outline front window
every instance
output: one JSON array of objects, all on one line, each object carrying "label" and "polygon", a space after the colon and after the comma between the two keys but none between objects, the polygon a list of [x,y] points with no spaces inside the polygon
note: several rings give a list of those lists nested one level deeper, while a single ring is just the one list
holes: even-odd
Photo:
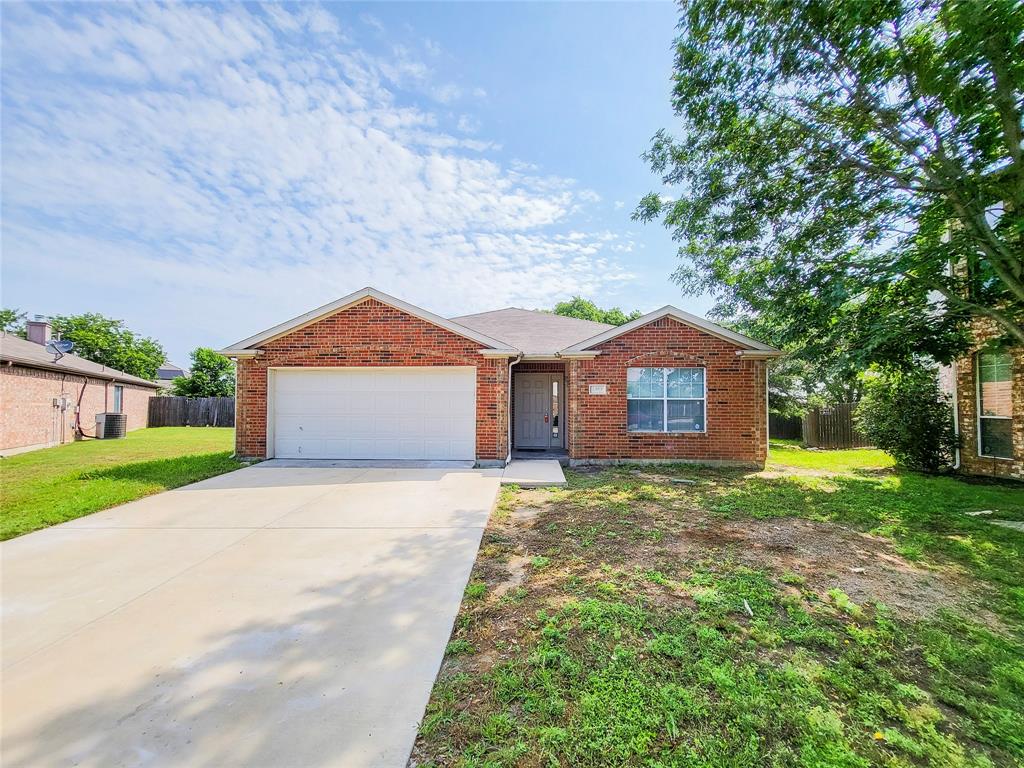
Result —
[{"label": "front window", "polygon": [[118,413],[122,413],[123,399],[123,387],[119,385],[115,385],[113,395],[113,412]]},{"label": "front window", "polygon": [[627,430],[641,432],[705,432],[705,368],[627,368]]},{"label": "front window", "polygon": [[978,371],[978,400],[980,455],[1001,458],[1013,458],[1012,435],[1012,364],[1011,357],[1007,352],[980,352],[977,357]]}]

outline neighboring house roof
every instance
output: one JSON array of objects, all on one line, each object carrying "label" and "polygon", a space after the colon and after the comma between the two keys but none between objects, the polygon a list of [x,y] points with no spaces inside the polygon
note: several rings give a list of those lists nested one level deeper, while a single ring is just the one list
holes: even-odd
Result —
[{"label": "neighboring house roof", "polygon": [[74,354],[66,354],[54,361],[55,355],[43,345],[4,333],[0,338],[0,360],[29,368],[36,368],[46,371],[56,371],[81,376],[89,376],[95,379],[107,379],[128,384],[136,384],[142,387],[159,387],[156,383],[102,365]]},{"label": "neighboring house roof", "polygon": [[158,385],[151,381],[127,374],[72,354],[66,354],[55,361],[55,355],[40,344],[4,333],[0,337],[0,361],[7,362],[22,366],[86,376],[139,385],[156,389]]},{"label": "neighboring house roof", "polygon": [[527,355],[555,354],[562,349],[615,327],[607,324],[557,315],[553,313],[516,308],[507,308],[493,311],[450,318],[454,322],[479,331],[502,341]]},{"label": "neighboring house roof", "polygon": [[620,326],[615,326],[533,310],[510,308],[447,319],[371,288],[367,287],[234,344],[219,353],[233,357],[250,357],[257,354],[260,346],[369,298],[376,300],[483,345],[482,354],[496,356],[563,357],[591,357],[598,354],[592,347],[664,317],[668,317],[739,346],[737,354],[754,357],[776,357],[782,354],[779,350],[671,306],[667,306]]},{"label": "neighboring house roof", "polygon": [[157,371],[156,377],[158,381],[168,381],[180,377],[189,375],[188,371],[169,361],[165,361],[161,367]]}]

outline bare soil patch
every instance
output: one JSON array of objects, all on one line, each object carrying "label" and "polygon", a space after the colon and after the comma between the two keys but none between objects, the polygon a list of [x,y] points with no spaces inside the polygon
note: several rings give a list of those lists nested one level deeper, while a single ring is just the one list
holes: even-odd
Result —
[{"label": "bare soil patch", "polygon": [[[955,568],[924,568],[900,556],[889,539],[864,533],[837,524],[796,518],[730,520],[705,513],[694,499],[669,503],[637,502],[618,518],[565,501],[556,501],[548,491],[519,491],[510,517],[501,523],[491,522],[508,542],[508,556],[501,570],[490,574],[492,596],[499,597],[531,580],[529,557],[548,551],[560,552],[560,572],[586,573],[603,563],[627,570],[669,567],[684,573],[692,563],[722,558],[771,573],[777,578],[793,573],[803,579],[798,588],[825,596],[831,589],[843,590],[855,603],[881,602],[903,618],[913,620],[931,617],[943,609],[971,610],[994,626],[1000,622],[984,609],[986,597],[977,581],[968,579]],[[645,482],[666,482],[671,478],[648,472],[635,472]],[[477,563],[481,571],[495,571],[493,564]],[[663,535],[657,537],[646,534],[656,531]]]},{"label": "bare soil patch", "polygon": [[840,589],[857,603],[869,601],[881,602],[906,618],[919,619],[933,616],[943,608],[979,607],[983,601],[974,584],[951,569],[924,569],[900,556],[889,540],[852,530],[836,524],[792,518],[765,520],[711,520],[680,534],[675,544],[687,557],[700,550],[727,549],[731,557],[748,566],[768,570],[780,576],[786,573],[796,574],[805,580],[802,587],[823,595],[832,589]]}]

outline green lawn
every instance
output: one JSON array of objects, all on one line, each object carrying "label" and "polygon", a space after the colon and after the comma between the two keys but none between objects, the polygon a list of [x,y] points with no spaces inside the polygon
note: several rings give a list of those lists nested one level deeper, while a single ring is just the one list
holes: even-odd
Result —
[{"label": "green lawn", "polygon": [[1024,487],[919,475],[895,469],[889,457],[875,450],[809,451],[776,443],[765,473],[691,467],[622,467],[568,474],[568,489],[504,491],[487,530],[414,751],[420,766],[752,766],[886,766],[1020,766],[1024,758],[1024,535],[964,514],[986,508],[1010,519],[1024,512]]},{"label": "green lawn", "polygon": [[232,458],[234,430],[226,428],[176,428],[167,427],[132,431],[122,440],[84,441],[0,459],[0,538],[5,539],[239,468],[242,464]]}]

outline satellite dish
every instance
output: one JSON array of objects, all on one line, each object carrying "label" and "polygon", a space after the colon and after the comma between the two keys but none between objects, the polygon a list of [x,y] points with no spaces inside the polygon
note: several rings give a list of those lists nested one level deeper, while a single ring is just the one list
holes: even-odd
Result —
[{"label": "satellite dish", "polygon": [[65,354],[71,352],[74,347],[74,342],[69,340],[56,339],[54,340],[50,340],[46,345],[46,349],[55,355],[56,359],[60,359]]}]

